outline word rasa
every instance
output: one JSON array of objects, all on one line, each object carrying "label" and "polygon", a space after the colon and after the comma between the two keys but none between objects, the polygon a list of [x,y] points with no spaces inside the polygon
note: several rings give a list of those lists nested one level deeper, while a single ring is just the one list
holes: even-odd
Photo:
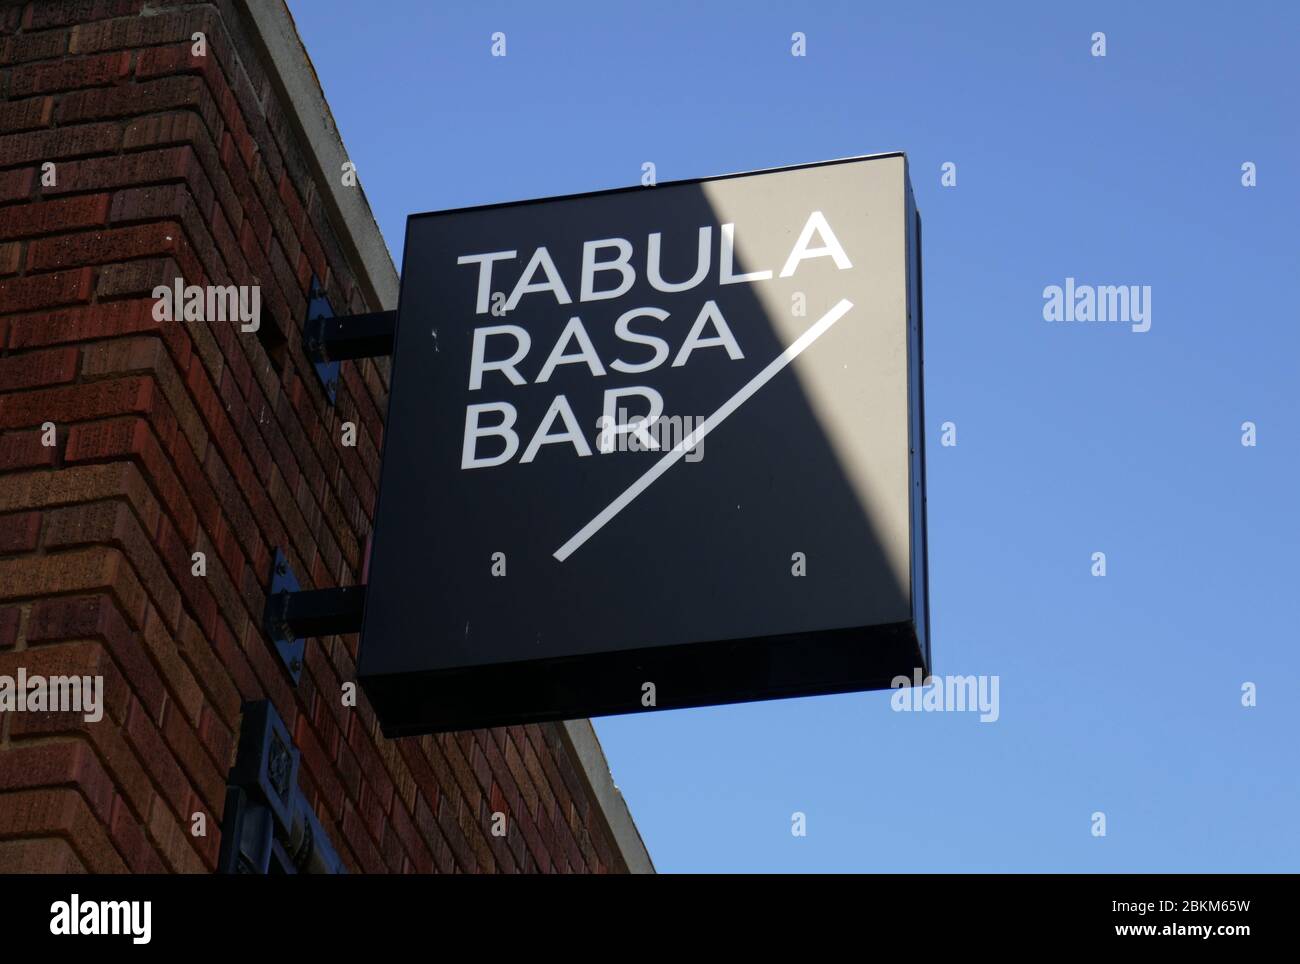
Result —
[{"label": "word rasa", "polygon": [[[668,311],[652,306],[632,307],[618,314],[613,330],[619,342],[636,350],[601,358],[581,317],[571,317],[547,354],[532,384],[546,383],[560,365],[584,365],[594,379],[616,374],[647,374],[667,363],[672,368],[685,366],[697,350],[722,349],[733,362],[745,358],[745,353],[714,299],[704,301],[688,333],[676,350],[653,330],[670,316]],[[505,302],[493,306],[493,266],[519,258],[518,251],[506,250],[458,257],[458,265],[477,267],[476,314],[513,312],[525,297],[547,295],[559,305],[574,305],[571,286],[562,278],[546,246],[540,246],[532,254]],[[712,226],[699,227],[696,267],[690,279],[667,281],[661,273],[661,234],[648,234],[642,266],[645,279],[653,290],[668,293],[772,279],[772,269],[735,274],[735,225],[720,224],[716,280],[711,279],[714,246]],[[468,391],[483,392],[487,375],[493,387],[528,385],[519,367],[534,349],[532,335],[521,325],[503,324],[475,328],[469,358]],[[472,402],[466,407],[461,469],[492,467],[511,461],[520,452],[517,409],[508,400]],[[615,237],[583,242],[577,303],[618,299],[636,284],[635,249],[628,239]],[[663,412],[663,397],[653,385],[643,384],[606,389],[599,421],[614,436],[639,431],[643,418],[652,422]],[[532,462],[544,445],[567,444],[581,457],[593,454],[566,395],[557,394],[519,456],[520,463]],[[811,212],[778,275],[791,278],[806,259],[831,258],[839,271],[853,267],[821,210]],[[614,416],[627,410],[619,403],[634,395],[646,400],[650,411],[625,423]],[[479,442],[494,437],[491,454],[479,454]],[[601,444],[600,452],[614,451],[617,446]]]}]

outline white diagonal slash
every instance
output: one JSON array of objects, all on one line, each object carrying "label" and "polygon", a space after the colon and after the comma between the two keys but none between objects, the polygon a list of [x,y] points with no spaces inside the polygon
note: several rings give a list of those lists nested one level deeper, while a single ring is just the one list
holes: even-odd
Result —
[{"label": "white diagonal slash", "polygon": [[848,299],[841,299],[837,304],[732,396],[725,403],[679,443],[557,550],[553,554],[558,561],[564,561],[654,482],[686,453],[693,448],[772,378],[827,331],[854,306]]}]

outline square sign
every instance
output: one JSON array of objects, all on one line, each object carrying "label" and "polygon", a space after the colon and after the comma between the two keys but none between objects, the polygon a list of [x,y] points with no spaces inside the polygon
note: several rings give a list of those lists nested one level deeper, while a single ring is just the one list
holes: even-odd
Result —
[{"label": "square sign", "polygon": [[929,668],[925,538],[919,226],[903,154],[887,154],[754,173],[411,216],[408,221],[383,462],[358,673],[388,736],[881,687]]}]

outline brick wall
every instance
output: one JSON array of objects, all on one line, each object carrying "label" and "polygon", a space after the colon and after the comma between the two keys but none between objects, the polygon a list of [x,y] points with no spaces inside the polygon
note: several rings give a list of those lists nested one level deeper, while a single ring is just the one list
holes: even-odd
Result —
[{"label": "brick wall", "polygon": [[[329,404],[300,344],[311,278],[321,278],[336,314],[379,309],[347,260],[284,103],[278,100],[240,4],[120,0],[0,3],[0,673],[103,675],[107,708],[102,723],[84,723],[80,714],[0,713],[0,871],[210,871],[216,867],[226,776],[234,758],[242,700],[270,699],[302,753],[300,784],[350,871],[626,870],[557,726],[545,725],[397,740],[384,740],[369,706],[343,707],[340,684],[355,678],[356,636],[309,640],[302,681],[295,689],[258,626],[273,552],[283,546],[306,589],[359,583],[375,502],[388,366],[370,361],[343,364],[336,408]],[[156,322],[151,291],[181,276],[187,284],[260,284],[263,332],[281,331],[283,347],[229,323]],[[490,834],[493,810],[508,814],[506,837]],[[357,447],[340,445],[345,420],[357,425]],[[194,813],[207,814],[207,837],[190,835]],[[206,553],[207,576],[191,575],[195,551]],[[206,35],[206,56],[191,52],[195,31]],[[45,422],[55,425],[54,446],[41,444]],[[54,184],[42,183],[45,163],[54,163]]]}]

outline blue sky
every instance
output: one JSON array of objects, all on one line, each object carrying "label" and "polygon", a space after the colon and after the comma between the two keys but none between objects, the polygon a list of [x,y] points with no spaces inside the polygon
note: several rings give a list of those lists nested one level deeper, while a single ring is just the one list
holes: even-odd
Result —
[{"label": "blue sky", "polygon": [[[894,150],[907,151],[924,228],[931,608],[935,672],[1000,676],[1000,720],[982,724],[973,713],[895,713],[882,692],[599,719],[595,724],[618,782],[660,871],[1295,871],[1300,864],[1300,628],[1300,507],[1300,350],[1296,221],[1300,214],[1299,9],[1293,4],[1226,5],[1118,4],[437,3],[294,0],[290,5],[380,226],[398,263],[407,213],[637,184],[648,159],[662,181]],[[1151,328],[1045,322],[1042,289],[1070,276],[1082,283],[1151,285]],[[507,58],[489,56],[493,31],[507,34]],[[957,446],[939,446],[943,421],[957,424]],[[790,56],[792,32],[807,35],[807,57]],[[1258,685],[1258,706],[1240,705],[1244,681]],[[1106,552],[1107,576],[1090,575],[1092,552]],[[1090,56],[1093,32],[1106,32],[1107,56]],[[1242,187],[1241,164],[1256,163],[1258,186]],[[1244,420],[1257,423],[1258,445],[1241,445]],[[792,812],[807,814],[807,836],[791,835]],[[942,163],[956,164],[957,186],[940,186]],[[1106,812],[1106,837],[1092,836],[1092,812]]]}]

